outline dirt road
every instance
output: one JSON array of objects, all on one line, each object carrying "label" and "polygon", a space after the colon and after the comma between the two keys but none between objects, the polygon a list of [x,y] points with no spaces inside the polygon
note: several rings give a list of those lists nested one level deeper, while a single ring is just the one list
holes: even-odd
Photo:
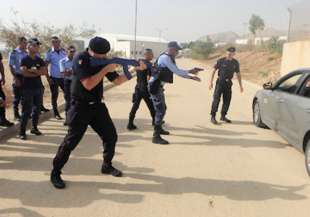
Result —
[{"label": "dirt road", "polygon": [[[234,87],[234,93],[230,116],[235,123],[228,125],[214,126],[209,123],[210,104],[212,93],[207,89],[208,71],[201,74],[203,82],[199,83],[177,78],[174,85],[166,88],[168,108],[166,128],[173,134],[168,138],[172,145],[163,147],[151,143],[152,129],[148,112],[143,104],[137,116],[138,132],[126,132],[126,125],[134,82],[129,82],[123,86],[115,88],[106,93],[106,102],[118,128],[119,136],[115,166],[123,170],[126,176],[122,178],[115,178],[100,175],[100,167],[102,160],[100,139],[90,130],[72,156],[64,171],[63,177],[68,183],[68,188],[62,191],[56,190],[49,183],[49,172],[54,154],[65,133],[62,123],[54,120],[43,123],[40,127],[45,135],[41,137],[30,137],[30,141],[22,142],[13,138],[3,142],[0,146],[0,217],[7,217],[160,217],[280,217],[309,217],[310,190],[309,185],[310,181],[306,174],[303,156],[271,131],[255,128],[251,123],[251,101],[257,87],[249,84],[245,84],[245,93],[241,94],[236,83]],[[180,65],[191,67],[193,62],[189,61],[181,61]]]}]

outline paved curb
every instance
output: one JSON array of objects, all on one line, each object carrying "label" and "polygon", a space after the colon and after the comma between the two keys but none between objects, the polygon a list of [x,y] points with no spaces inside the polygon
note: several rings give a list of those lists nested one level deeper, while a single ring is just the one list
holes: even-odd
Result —
[{"label": "paved curb", "polygon": [[[11,138],[18,135],[20,127],[20,123],[19,122],[14,125],[14,126],[7,128],[2,128],[0,131],[0,141],[2,141],[6,139]],[[54,117],[52,110],[51,112],[43,113],[40,116],[39,123],[45,122]],[[117,85],[111,84],[109,84],[105,86],[105,91],[107,91],[111,89]],[[64,112],[65,108],[65,104],[62,104],[58,107],[59,111],[60,112]],[[31,124],[28,124],[27,129],[27,130],[30,128]]]}]

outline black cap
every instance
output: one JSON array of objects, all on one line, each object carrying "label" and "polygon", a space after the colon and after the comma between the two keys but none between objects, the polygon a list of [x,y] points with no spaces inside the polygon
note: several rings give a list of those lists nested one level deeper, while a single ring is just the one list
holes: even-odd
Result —
[{"label": "black cap", "polygon": [[60,40],[58,36],[54,36],[50,39],[53,41],[59,41]]},{"label": "black cap", "polygon": [[172,41],[168,43],[168,48],[174,48],[178,50],[182,50],[181,46],[175,41]]},{"label": "black cap", "polygon": [[28,40],[28,44],[37,45],[41,45],[42,43],[36,38],[31,38]]},{"label": "black cap", "polygon": [[144,49],[144,53],[153,53],[153,50],[149,48],[145,48],[147,49]]},{"label": "black cap", "polygon": [[98,54],[105,54],[109,52],[111,48],[110,45],[109,41],[101,37],[95,37],[91,39],[89,43],[89,48],[94,52]]},{"label": "black cap", "polygon": [[236,52],[236,48],[234,47],[230,47],[226,50],[229,52]]}]

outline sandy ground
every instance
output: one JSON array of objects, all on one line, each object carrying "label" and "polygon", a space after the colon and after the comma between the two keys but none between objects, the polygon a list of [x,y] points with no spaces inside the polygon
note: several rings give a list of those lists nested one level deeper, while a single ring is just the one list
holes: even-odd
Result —
[{"label": "sandy ground", "polygon": [[[106,101],[119,132],[119,140],[114,165],[125,172],[125,178],[116,178],[99,175],[102,158],[100,141],[93,131],[89,131],[73,154],[62,174],[68,185],[67,190],[55,190],[48,181],[52,158],[66,132],[61,122],[52,119],[42,124],[40,128],[45,134],[41,137],[31,137],[26,143],[13,138],[3,142],[0,146],[0,217],[150,217],[204,217],[208,216],[221,217],[308,217],[310,198],[309,179],[306,174],[303,155],[290,146],[271,131],[256,128],[251,123],[251,101],[256,89],[254,85],[245,85],[246,92],[242,95],[235,84],[234,94],[230,116],[235,122],[231,125],[212,126],[209,122],[209,114],[212,93],[206,89],[209,71],[201,74],[203,82],[199,83],[177,78],[174,85],[166,88],[168,108],[166,126],[173,134],[167,138],[172,144],[168,146],[155,145],[150,142],[152,134],[149,115],[144,104],[138,114],[136,122],[140,130],[134,132],[125,131],[134,81],[106,92]],[[193,66],[191,61],[182,61],[181,65],[189,67]]]}]

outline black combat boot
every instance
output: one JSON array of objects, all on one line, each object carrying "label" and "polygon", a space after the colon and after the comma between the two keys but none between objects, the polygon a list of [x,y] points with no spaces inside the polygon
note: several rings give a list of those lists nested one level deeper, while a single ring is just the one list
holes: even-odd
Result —
[{"label": "black combat boot", "polygon": [[165,140],[161,137],[161,133],[163,129],[162,128],[159,124],[159,127],[158,125],[154,127],[154,132],[152,141],[154,144],[167,145],[170,143],[166,140]]},{"label": "black combat boot", "polygon": [[3,108],[4,107],[0,108],[0,126],[7,127],[11,127],[15,124],[11,122],[6,119],[5,109]]},{"label": "black combat boot", "polygon": [[122,177],[123,175],[123,173],[119,170],[115,168],[110,164],[103,163],[101,170],[101,173],[107,175],[111,175],[115,177]]},{"label": "black combat boot", "polygon": [[61,176],[61,172],[59,171],[52,170],[50,178],[50,180],[54,187],[58,189],[64,189],[66,187],[65,183],[62,179]]},{"label": "black combat boot", "polygon": [[232,123],[232,121],[225,116],[222,116],[220,120],[227,123]]},{"label": "black combat boot", "polygon": [[129,118],[128,126],[127,124],[127,129],[130,131],[136,130],[137,128],[134,124],[134,118],[135,117],[131,116]]},{"label": "black combat boot", "polygon": [[163,129],[161,125],[159,129],[159,134],[162,135],[170,135],[170,132]]},{"label": "black combat boot", "polygon": [[217,121],[215,116],[212,116],[211,119],[211,123],[215,124],[213,125],[218,125],[219,123]]},{"label": "black combat boot", "polygon": [[14,112],[14,120],[19,121],[21,120],[21,117],[18,111],[16,109]]}]

